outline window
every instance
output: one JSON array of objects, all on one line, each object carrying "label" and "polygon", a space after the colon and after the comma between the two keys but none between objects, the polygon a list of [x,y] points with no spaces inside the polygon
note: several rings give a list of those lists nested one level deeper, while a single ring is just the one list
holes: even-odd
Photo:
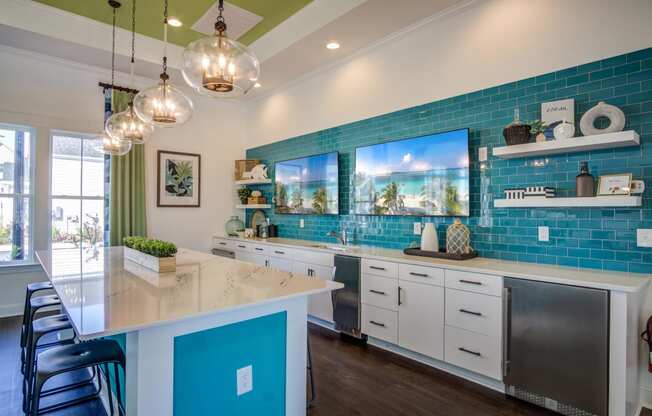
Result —
[{"label": "window", "polygon": [[92,252],[99,253],[99,248],[105,244],[105,155],[97,149],[101,142],[94,136],[64,132],[54,132],[52,136],[51,165],[51,243],[52,249],[71,248],[79,248]]},{"label": "window", "polygon": [[33,175],[33,157],[32,153],[34,133],[29,127],[4,124],[0,124],[0,264],[9,264],[27,262],[31,262],[33,258],[32,228],[33,206],[33,184],[31,179]]}]

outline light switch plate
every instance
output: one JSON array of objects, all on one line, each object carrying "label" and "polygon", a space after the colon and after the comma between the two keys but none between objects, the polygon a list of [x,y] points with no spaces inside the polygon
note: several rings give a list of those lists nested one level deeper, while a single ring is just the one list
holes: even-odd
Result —
[{"label": "light switch plate", "polygon": [[539,226],[538,229],[538,241],[547,242],[549,241],[549,227],[545,226]]},{"label": "light switch plate", "polygon": [[480,147],[478,150],[478,160],[481,162],[487,161],[488,157],[488,154],[487,147]]},{"label": "light switch plate", "polygon": [[417,222],[416,222],[414,223],[413,224],[413,234],[416,235],[421,235],[421,223]]},{"label": "light switch plate", "polygon": [[652,247],[652,229],[637,229],[637,246],[640,247]]},{"label": "light switch plate", "polygon": [[239,396],[247,393],[253,390],[253,375],[252,366],[250,365],[245,367],[244,367],[237,370],[237,395]]},{"label": "light switch plate", "polygon": [[302,228],[304,228],[304,219],[300,219],[299,223],[299,227]]}]

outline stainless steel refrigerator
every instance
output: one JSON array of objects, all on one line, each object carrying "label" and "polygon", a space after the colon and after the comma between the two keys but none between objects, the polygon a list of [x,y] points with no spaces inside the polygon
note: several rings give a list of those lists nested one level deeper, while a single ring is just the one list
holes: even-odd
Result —
[{"label": "stainless steel refrigerator", "polygon": [[608,416],[609,310],[609,291],[595,289],[509,278],[505,278],[504,376],[507,394],[549,408],[562,414],[576,416],[593,415]]}]

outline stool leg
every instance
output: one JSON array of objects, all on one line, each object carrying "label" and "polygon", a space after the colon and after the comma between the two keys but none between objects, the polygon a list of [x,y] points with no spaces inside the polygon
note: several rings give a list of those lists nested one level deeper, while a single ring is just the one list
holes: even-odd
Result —
[{"label": "stool leg", "polygon": [[112,393],[112,384],[110,378],[109,367],[107,363],[104,363],[102,367],[103,367],[103,372],[106,378],[107,388],[107,394],[109,402],[110,414],[112,416],[114,415],[114,409]]},{"label": "stool leg", "polygon": [[48,378],[41,379],[37,374],[35,378],[34,387],[33,393],[31,399],[31,407],[27,413],[31,414],[33,416],[38,416],[40,403],[40,396],[43,386],[48,379]]},{"label": "stool leg", "polygon": [[121,387],[119,371],[119,364],[114,362],[113,365],[115,382],[116,384],[116,392],[118,403],[118,411],[120,416],[123,416],[124,414],[123,404],[122,400],[121,391]]},{"label": "stool leg", "polygon": [[311,398],[309,404],[313,402],[316,398],[316,394],[314,382],[313,370],[311,352],[310,343],[308,338],[307,344],[308,366],[310,384],[311,394]]}]

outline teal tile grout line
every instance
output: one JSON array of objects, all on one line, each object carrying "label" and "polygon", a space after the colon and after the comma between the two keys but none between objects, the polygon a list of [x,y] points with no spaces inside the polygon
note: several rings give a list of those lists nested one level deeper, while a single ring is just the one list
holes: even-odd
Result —
[{"label": "teal tile grout line", "polygon": [[[274,162],[314,154],[335,151],[340,153],[340,216],[322,216],[277,215],[271,210],[265,210],[273,223],[278,224],[280,237],[335,242],[325,233],[344,228],[352,232],[355,244],[401,249],[418,241],[418,236],[412,235],[413,222],[434,222],[437,226],[441,245],[445,241],[445,228],[453,218],[435,217],[382,217],[353,215],[350,204],[351,177],[354,167],[355,147],[461,128],[470,128],[470,184],[471,216],[462,220],[471,228],[473,245],[482,256],[508,260],[607,270],[652,273],[652,249],[636,247],[636,228],[652,228],[652,48],[650,48],[570,68],[330,128],[247,150],[247,158],[259,158],[269,165],[272,179]],[[578,134],[580,117],[600,100],[618,106],[625,112],[627,119],[626,130],[638,131],[641,141],[640,147],[612,149],[529,158],[503,160],[491,156],[491,148],[504,145],[502,130],[512,120],[514,108],[519,107],[522,120],[540,119],[540,102],[566,98],[575,98],[575,118]],[[526,209],[490,209],[491,227],[480,227],[480,173],[477,153],[480,146],[487,146],[490,157],[486,174],[491,183],[489,192],[493,198],[501,198],[504,188],[539,184],[555,186],[561,196],[572,196],[580,162],[586,160],[593,175],[629,172],[648,183],[641,208]],[[550,226],[550,242],[537,242],[537,226]],[[273,186],[258,187],[271,200]],[[305,228],[299,228],[299,218],[304,218]]]}]

